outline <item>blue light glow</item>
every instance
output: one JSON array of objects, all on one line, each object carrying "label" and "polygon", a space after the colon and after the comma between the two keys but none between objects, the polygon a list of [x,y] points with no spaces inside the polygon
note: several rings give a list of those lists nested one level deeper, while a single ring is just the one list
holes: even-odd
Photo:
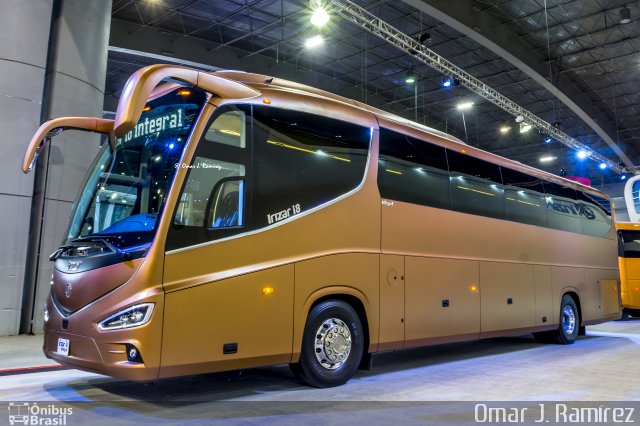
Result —
[{"label": "blue light glow", "polygon": [[172,143],[170,143],[168,147],[168,148],[172,150],[173,148],[174,150],[175,145]]},{"label": "blue light glow", "polygon": [[580,150],[577,154],[577,158],[581,160],[583,160],[587,158],[588,157],[588,153],[584,150]]},{"label": "blue light glow", "polygon": [[624,174],[620,176],[621,181],[622,180],[626,180],[626,174],[625,176]]},{"label": "blue light glow", "polygon": [[444,78],[443,79],[441,85],[444,88],[448,88],[452,86],[453,85],[453,81],[451,77],[446,77]]},{"label": "blue light glow", "polygon": [[599,166],[600,169],[603,170],[607,168],[607,164],[605,163],[600,163]]}]

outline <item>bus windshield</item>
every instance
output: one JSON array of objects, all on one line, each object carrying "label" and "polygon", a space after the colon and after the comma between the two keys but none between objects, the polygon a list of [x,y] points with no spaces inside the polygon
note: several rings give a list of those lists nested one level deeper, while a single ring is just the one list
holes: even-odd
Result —
[{"label": "bus windshield", "polygon": [[122,249],[141,246],[150,243],[155,233],[157,219],[163,210],[167,194],[176,172],[176,165],[179,161],[192,128],[206,100],[205,92],[190,88],[179,88],[148,102],[139,121],[132,131],[117,140],[115,150],[108,144],[104,145],[90,171],[74,207],[67,236],[67,243],[80,240],[101,239]]}]

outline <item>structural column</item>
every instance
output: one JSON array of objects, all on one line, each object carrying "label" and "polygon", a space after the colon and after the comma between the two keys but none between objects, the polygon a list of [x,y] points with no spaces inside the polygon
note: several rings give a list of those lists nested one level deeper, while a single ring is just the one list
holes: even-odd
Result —
[{"label": "structural column", "polygon": [[40,331],[42,327],[42,309],[49,285],[52,266],[47,257],[61,242],[71,206],[83,177],[98,149],[99,139],[96,135],[64,134],[57,137],[51,150],[42,154],[35,171],[23,176],[20,167],[26,144],[42,121],[58,116],[102,116],[111,7],[111,0],[1,0],[4,13],[0,15],[3,40],[0,46],[0,124],[3,134],[0,150],[0,212],[0,335]]}]

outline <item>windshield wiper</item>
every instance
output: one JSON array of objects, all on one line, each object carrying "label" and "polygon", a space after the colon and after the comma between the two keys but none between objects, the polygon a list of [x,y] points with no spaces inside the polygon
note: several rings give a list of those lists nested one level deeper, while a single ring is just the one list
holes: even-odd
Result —
[{"label": "windshield wiper", "polygon": [[[131,253],[122,250],[113,244],[109,242],[106,238],[111,237],[117,237],[114,235],[99,236],[101,237],[94,236],[90,236],[80,237],[75,239],[70,242],[74,243],[91,241],[94,242],[100,242],[109,249],[113,252],[117,254],[123,261],[128,261],[133,259]],[[59,258],[65,250],[70,248],[77,247],[77,245],[72,244],[62,246],[51,255],[49,259],[53,261]]]}]

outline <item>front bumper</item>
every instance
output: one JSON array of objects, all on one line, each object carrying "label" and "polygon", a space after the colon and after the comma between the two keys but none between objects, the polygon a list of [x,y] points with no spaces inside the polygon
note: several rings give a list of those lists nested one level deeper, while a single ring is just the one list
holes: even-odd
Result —
[{"label": "front bumper", "polygon": [[[122,379],[136,381],[152,381],[158,378],[159,369],[162,309],[156,309],[151,319],[146,325],[122,330],[100,331],[95,323],[122,308],[112,306],[107,308],[99,301],[65,318],[55,305],[50,295],[47,302],[49,314],[49,318],[44,327],[44,341],[43,350],[46,357],[52,359],[65,366]],[[127,345],[133,345],[140,353],[140,362],[130,362],[127,357]],[[58,353],[58,342],[60,338],[69,340],[69,355]],[[156,308],[163,298],[156,296],[139,301],[156,303]],[[130,300],[124,303],[132,304]]]}]

